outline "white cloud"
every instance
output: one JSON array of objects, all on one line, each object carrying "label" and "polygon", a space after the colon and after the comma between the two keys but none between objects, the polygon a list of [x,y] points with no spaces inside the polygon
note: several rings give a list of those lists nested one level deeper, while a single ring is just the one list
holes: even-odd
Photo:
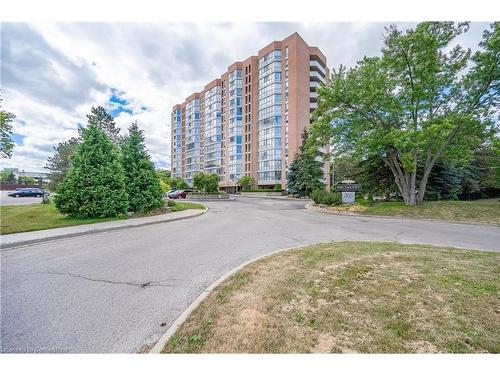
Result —
[{"label": "white cloud", "polygon": [[[12,159],[2,159],[2,165],[29,170],[42,170],[47,157],[51,155],[51,147],[77,134],[78,123],[86,124],[86,115],[94,105],[104,105],[111,109],[112,105],[108,101],[112,87],[121,92],[133,114],[122,112],[115,118],[123,133],[131,122],[137,120],[141,128],[145,130],[147,146],[155,163],[170,165],[170,112],[173,105],[181,102],[193,92],[201,90],[205,84],[218,77],[235,61],[247,58],[272,41],[282,39],[296,31],[311,45],[319,47],[327,57],[330,68],[341,64],[352,66],[365,55],[377,55],[382,44],[383,23],[181,23],[44,23],[40,24],[2,24],[2,78],[4,108],[16,114],[15,132],[24,136],[23,145],[15,147]],[[473,24],[468,34],[460,40],[465,46],[475,48],[488,24]]]}]

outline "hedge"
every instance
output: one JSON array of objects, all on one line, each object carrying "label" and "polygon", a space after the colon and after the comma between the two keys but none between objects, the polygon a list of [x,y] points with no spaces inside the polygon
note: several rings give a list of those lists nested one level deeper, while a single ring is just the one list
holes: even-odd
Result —
[{"label": "hedge", "polygon": [[315,190],[310,194],[310,198],[317,204],[336,205],[338,205],[342,203],[342,198],[341,193],[337,192],[328,192],[319,190]]}]

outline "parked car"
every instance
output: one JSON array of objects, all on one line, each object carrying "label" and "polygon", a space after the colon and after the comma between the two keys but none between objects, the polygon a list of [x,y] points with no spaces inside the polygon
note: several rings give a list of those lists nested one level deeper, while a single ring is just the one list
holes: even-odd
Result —
[{"label": "parked car", "polygon": [[41,197],[44,195],[44,191],[42,189],[36,188],[23,188],[8,194],[8,196],[19,198],[17,197]]},{"label": "parked car", "polygon": [[196,189],[189,188],[182,190],[186,193],[199,193],[200,191]]},{"label": "parked car", "polygon": [[177,190],[172,194],[171,195],[172,199],[180,199],[180,198],[184,199],[186,198],[186,194],[185,190]]},{"label": "parked car", "polygon": [[168,192],[167,193],[167,197],[171,199],[175,199],[176,193],[180,191],[181,190],[172,190]]},{"label": "parked car", "polygon": [[172,189],[168,191],[164,194],[164,197],[166,197],[170,198],[170,195],[176,191],[176,189]]}]

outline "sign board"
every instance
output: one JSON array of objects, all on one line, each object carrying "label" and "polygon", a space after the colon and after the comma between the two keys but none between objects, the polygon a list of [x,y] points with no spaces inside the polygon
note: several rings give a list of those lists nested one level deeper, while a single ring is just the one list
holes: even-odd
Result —
[{"label": "sign board", "polygon": [[340,183],[335,186],[335,189],[340,192],[357,192],[361,190],[361,184],[357,183]]},{"label": "sign board", "polygon": [[342,203],[345,204],[350,204],[355,203],[355,192],[342,192]]}]

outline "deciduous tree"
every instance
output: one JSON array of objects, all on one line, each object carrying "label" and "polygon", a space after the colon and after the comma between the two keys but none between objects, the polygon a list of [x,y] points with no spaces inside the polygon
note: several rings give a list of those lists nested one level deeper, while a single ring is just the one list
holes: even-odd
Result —
[{"label": "deciduous tree", "polygon": [[9,112],[2,110],[0,113],[0,158],[9,158],[12,156],[12,152],[14,147],[14,143],[11,138],[12,134],[12,122],[15,118],[15,115]]},{"label": "deciduous tree", "polygon": [[473,54],[456,43],[456,38],[468,30],[468,23],[455,24],[451,22],[423,22],[403,33],[394,26],[387,28],[381,57],[366,57],[353,68],[348,70],[344,67],[334,70],[329,84],[318,89],[318,109],[314,115],[312,144],[323,144],[330,141],[336,154],[355,153],[364,157],[379,156],[390,169],[406,204],[413,205],[422,203],[431,171],[438,160],[471,159],[474,150],[497,130],[500,66],[500,23],[493,23],[490,30],[485,31],[478,51]]},{"label": "deciduous tree", "polygon": [[242,188],[244,190],[248,190],[252,188],[252,187],[255,183],[255,181],[253,177],[246,175],[244,176],[243,176],[239,179],[238,183]]}]

